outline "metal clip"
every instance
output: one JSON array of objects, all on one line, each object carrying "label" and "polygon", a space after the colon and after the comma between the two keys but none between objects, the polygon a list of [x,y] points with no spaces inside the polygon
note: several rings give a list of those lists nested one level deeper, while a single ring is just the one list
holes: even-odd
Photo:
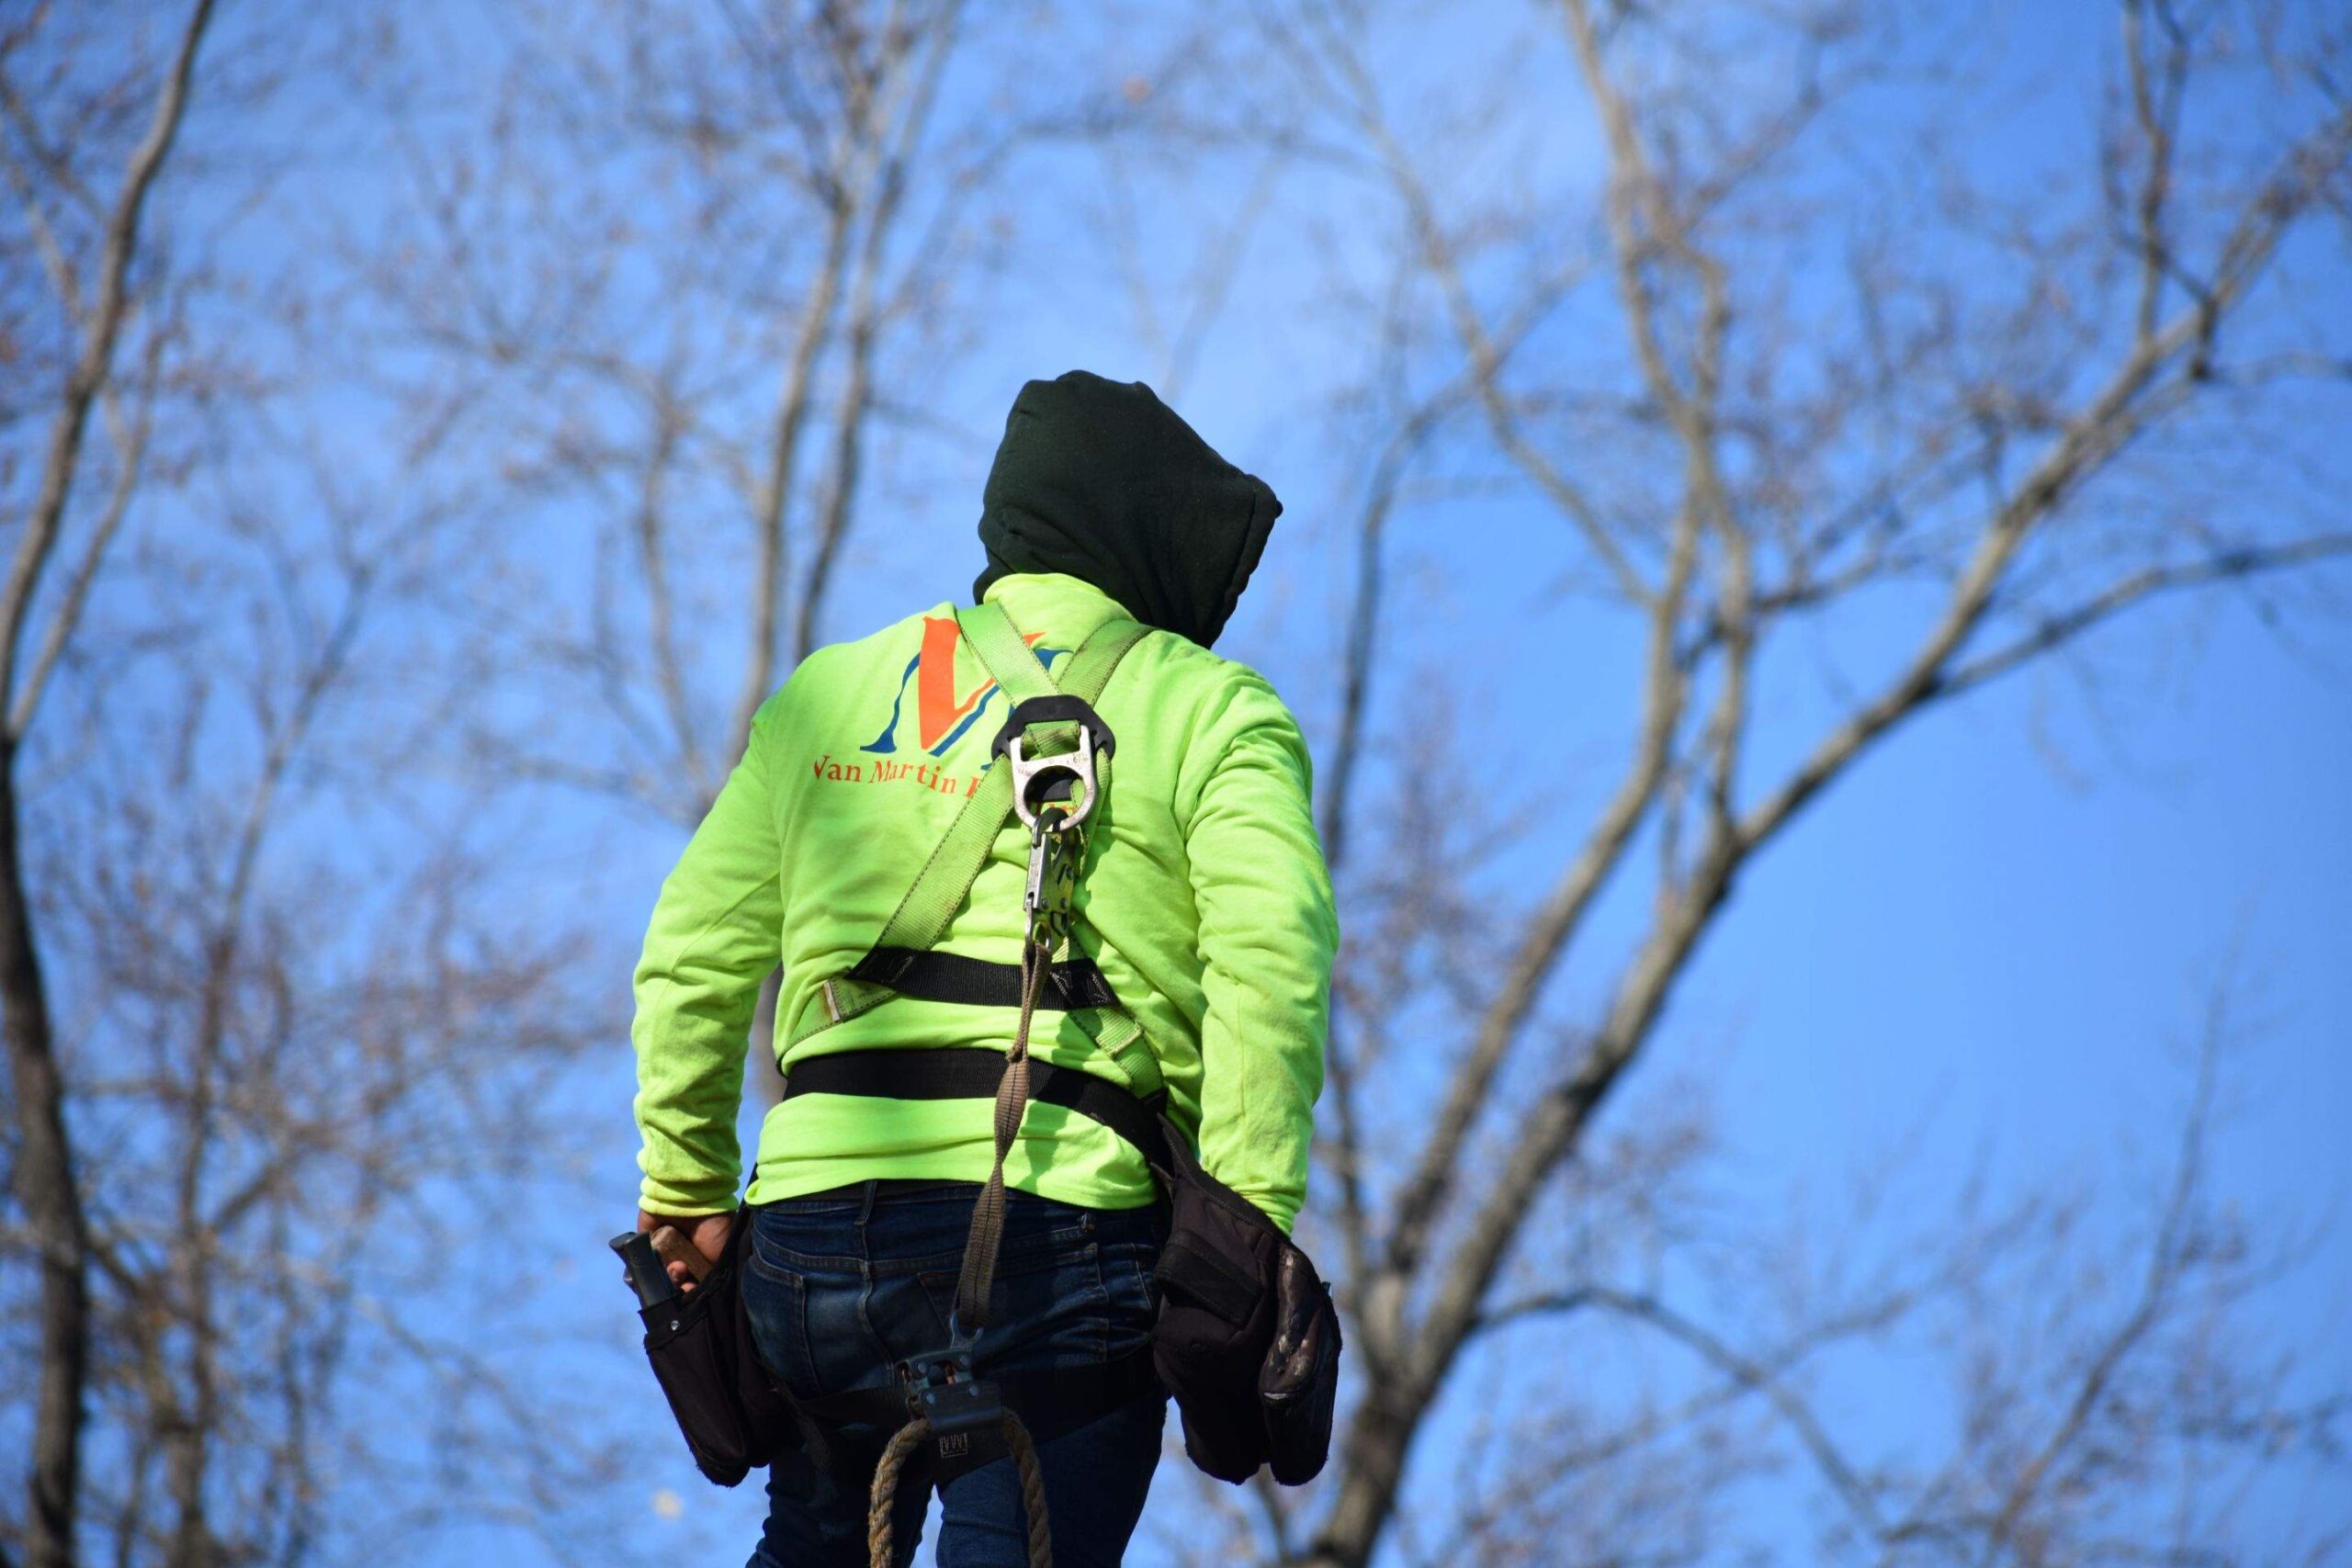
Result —
[{"label": "metal clip", "polygon": [[1083,837],[1072,819],[1059,810],[1041,814],[1033,824],[1024,905],[1033,932],[1057,936],[1073,909],[1083,851]]},{"label": "metal clip", "polygon": [[1040,829],[1046,807],[1058,805],[1065,818],[1060,828],[1074,827],[1092,812],[1097,795],[1094,739],[1090,729],[1080,728],[1077,750],[1034,758],[1024,755],[1022,737],[1016,733],[1008,739],[1005,755],[1012,770],[1014,810],[1022,822],[1035,832]]}]

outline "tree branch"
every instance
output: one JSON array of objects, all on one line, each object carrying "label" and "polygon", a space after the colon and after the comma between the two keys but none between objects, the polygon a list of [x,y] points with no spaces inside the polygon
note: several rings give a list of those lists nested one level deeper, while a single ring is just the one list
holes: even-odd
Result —
[{"label": "tree branch", "polygon": [[2213,583],[2241,580],[2352,556],[2352,533],[2313,536],[2280,546],[2252,547],[2222,551],[2203,560],[2165,567],[2151,567],[2123,578],[2086,602],[2041,618],[2028,635],[1952,668],[1937,688],[1937,698],[1954,696],[1995,679],[2153,598]]},{"label": "tree branch", "polygon": [[80,355],[67,381],[45,450],[41,474],[0,601],[0,696],[17,707],[17,663],[31,605],[68,506],[90,407],[110,374],[114,349],[129,304],[126,280],[150,194],[181,126],[196,59],[213,9],[213,0],[195,0],[143,137],[130,158],[121,189],[108,217]]}]

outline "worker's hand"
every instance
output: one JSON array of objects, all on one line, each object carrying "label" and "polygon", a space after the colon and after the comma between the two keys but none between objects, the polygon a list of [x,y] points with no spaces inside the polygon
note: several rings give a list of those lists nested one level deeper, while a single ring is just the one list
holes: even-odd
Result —
[{"label": "worker's hand", "polygon": [[[707,1263],[715,1265],[724,1253],[735,1216],[731,1212],[695,1216],[655,1215],[640,1209],[637,1215],[637,1230],[649,1233],[667,1224],[684,1236]],[[696,1288],[696,1281],[687,1263],[673,1259],[665,1268],[673,1282],[688,1293]]]}]

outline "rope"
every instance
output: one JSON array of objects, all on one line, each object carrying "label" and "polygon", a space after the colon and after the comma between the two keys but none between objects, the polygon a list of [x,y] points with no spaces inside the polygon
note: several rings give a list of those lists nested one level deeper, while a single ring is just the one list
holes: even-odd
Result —
[{"label": "rope", "polygon": [[1017,1416],[1009,1411],[1004,1416],[1003,1435],[1019,1470],[1028,1529],[1028,1547],[1031,1568],[1053,1568],[1051,1536],[1042,1469],[1029,1432]]},{"label": "rope", "polygon": [[[877,1465],[870,1495],[868,1540],[870,1568],[895,1568],[893,1519],[898,1484],[906,1463],[930,1435],[929,1421],[918,1416],[895,1433]],[[1029,1568],[1052,1568],[1051,1534],[1042,1470],[1032,1437],[1017,1416],[1008,1410],[1003,1416],[1002,1435],[1020,1472],[1027,1527]]]},{"label": "rope", "polygon": [[905,1462],[929,1435],[929,1422],[919,1416],[901,1427],[892,1438],[876,1468],[870,1495],[868,1539],[870,1568],[896,1568],[893,1542],[893,1517],[899,1480]]},{"label": "rope", "polygon": [[[1052,909],[1033,908],[1022,956],[1022,996],[1017,1025],[994,1101],[992,1168],[977,1201],[956,1287],[954,1321],[961,1333],[975,1333],[985,1326],[1006,1211],[1005,1165],[1030,1099],[1030,1040],[1035,1010],[1059,941],[1067,937],[1068,907],[1057,900]],[[896,1568],[892,1524],[899,1484],[906,1463],[932,1434],[929,1420],[916,1415],[891,1438],[876,1470],[869,1501],[868,1537],[870,1568]],[[1030,1568],[1052,1568],[1051,1537],[1042,1470],[1032,1437],[1016,1414],[1008,1410],[1002,1415],[1001,1432],[1021,1477]],[[1033,855],[1046,852],[1043,828],[1033,841]],[[1054,847],[1082,854],[1083,840]],[[1074,823],[1058,831],[1078,832]]]}]

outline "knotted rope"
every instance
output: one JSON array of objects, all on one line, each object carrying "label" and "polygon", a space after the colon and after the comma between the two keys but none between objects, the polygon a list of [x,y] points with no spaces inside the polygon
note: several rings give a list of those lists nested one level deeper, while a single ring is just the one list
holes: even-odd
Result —
[{"label": "knotted rope", "polygon": [[[893,1436],[877,1466],[869,1499],[869,1568],[895,1568],[893,1519],[898,1484],[906,1462],[929,1436],[929,1421],[916,1416]],[[1050,1529],[1042,1471],[1031,1436],[1018,1416],[1008,1410],[1003,1416],[1001,1432],[1021,1475],[1030,1568],[1052,1568]]]}]

